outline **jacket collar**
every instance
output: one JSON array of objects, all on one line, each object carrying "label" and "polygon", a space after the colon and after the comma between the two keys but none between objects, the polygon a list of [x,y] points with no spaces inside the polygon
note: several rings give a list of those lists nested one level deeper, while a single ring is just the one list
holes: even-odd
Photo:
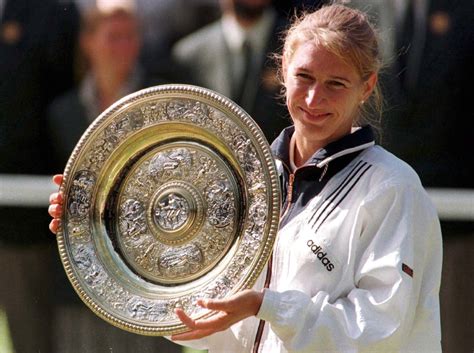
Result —
[{"label": "jacket collar", "polygon": [[[345,136],[338,140],[330,143],[324,147],[316,151],[308,161],[306,165],[312,165],[321,168],[328,164],[330,162],[340,157],[356,152],[361,151],[375,144],[374,134],[372,128],[367,125],[354,131],[350,134]],[[289,152],[290,140],[294,132],[294,126],[289,127],[284,129],[271,146],[272,151],[275,157],[280,160],[288,166],[290,162]]]}]

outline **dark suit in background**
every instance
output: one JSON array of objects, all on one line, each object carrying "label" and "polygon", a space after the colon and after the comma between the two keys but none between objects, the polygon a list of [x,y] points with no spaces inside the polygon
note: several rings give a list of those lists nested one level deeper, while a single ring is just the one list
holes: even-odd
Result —
[{"label": "dark suit in background", "polygon": [[[473,75],[474,45],[474,33],[472,29],[472,20],[474,16],[474,2],[466,0],[426,0],[409,3],[419,4],[413,16],[406,14],[406,19],[398,25],[409,25],[412,29],[408,34],[409,38],[398,40],[399,45],[405,45],[405,49],[398,46],[397,71],[400,87],[400,100],[396,115],[385,121],[385,142],[387,148],[414,167],[426,187],[438,187],[474,188],[474,180],[470,167],[474,162],[474,158],[472,153],[473,121],[471,98],[471,83]],[[398,33],[408,32],[399,29]]]},{"label": "dark suit in background", "polygon": [[[88,96],[96,94],[91,77],[87,75],[88,84],[85,88],[84,81],[77,87],[56,98],[50,105],[47,111],[47,127],[52,146],[53,145],[50,158],[55,170],[60,173],[64,169],[69,158],[74,148],[82,135],[92,122],[102,111],[91,102],[84,99],[84,91],[88,90],[92,90]],[[168,83],[164,80],[155,76],[151,76],[140,68],[134,72],[133,82],[129,82],[126,89],[122,90],[123,94],[117,100],[124,96],[145,88]]]},{"label": "dark suit in background", "polygon": [[[397,74],[391,82],[398,82],[398,91],[390,92],[391,97],[399,99],[391,101],[389,113],[384,119],[383,142],[388,149],[407,162],[415,169],[426,187],[474,189],[474,178],[471,167],[474,163],[473,149],[474,125],[472,99],[472,82],[474,75],[474,33],[473,28],[474,2],[470,0],[411,0],[406,2],[406,9],[397,18],[395,32],[397,45],[392,69]],[[474,324],[474,306],[469,304],[472,300],[474,268],[473,248],[474,244],[474,221],[452,221],[442,220],[443,244],[443,273],[440,293],[443,352],[470,352],[474,346],[472,331]]]},{"label": "dark suit in background", "polygon": [[[46,133],[45,110],[48,103],[57,95],[72,86],[73,80],[73,47],[78,24],[77,12],[71,2],[47,0],[6,0],[0,14],[0,174],[50,174],[49,154],[50,150]],[[54,239],[48,232],[49,219],[46,209],[5,206],[0,206],[0,309],[6,313],[15,351],[19,353],[28,352],[50,352],[51,307],[50,303],[51,281],[49,262],[56,249]]]},{"label": "dark suit in background", "polygon": [[260,34],[268,39],[265,50],[254,60],[254,64],[246,75],[247,79],[244,84],[238,81],[242,79],[242,75],[236,78],[233,74],[232,64],[234,59],[224,34],[222,19],[210,24],[178,41],[173,49],[173,59],[183,71],[181,79],[187,83],[194,84],[214,90],[232,99],[248,112],[261,128],[270,143],[284,127],[288,126],[290,122],[286,108],[283,100],[278,98],[280,89],[276,76],[276,69],[269,59],[268,55],[279,51],[279,36],[287,24],[286,20],[275,16],[269,33]]}]

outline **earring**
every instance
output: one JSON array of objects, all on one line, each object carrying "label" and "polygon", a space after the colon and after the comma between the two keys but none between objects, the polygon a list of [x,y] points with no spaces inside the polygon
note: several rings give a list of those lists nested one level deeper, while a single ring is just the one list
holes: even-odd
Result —
[{"label": "earring", "polygon": [[361,100],[360,104],[361,106],[364,105],[365,101],[366,100]]}]

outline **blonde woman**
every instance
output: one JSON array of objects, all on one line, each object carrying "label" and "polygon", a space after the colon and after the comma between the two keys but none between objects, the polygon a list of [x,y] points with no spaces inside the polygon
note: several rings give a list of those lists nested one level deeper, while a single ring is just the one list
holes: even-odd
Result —
[{"label": "blonde woman", "polygon": [[[177,308],[176,313],[190,331],[171,337],[180,343],[219,352],[440,352],[439,290],[441,271],[441,236],[437,215],[416,174],[409,166],[376,144],[368,115],[377,112],[381,96],[376,82],[380,66],[378,43],[374,30],[363,13],[340,5],[331,5],[305,15],[295,22],[287,34],[281,59],[281,70],[288,108],[294,125],[284,130],[271,146],[283,181],[283,210],[277,242],[267,270],[252,289],[223,300],[201,300],[198,304],[217,313],[206,319],[194,320]],[[56,216],[61,205],[51,205],[51,215]],[[58,220],[53,220],[52,231],[56,229]]]}]

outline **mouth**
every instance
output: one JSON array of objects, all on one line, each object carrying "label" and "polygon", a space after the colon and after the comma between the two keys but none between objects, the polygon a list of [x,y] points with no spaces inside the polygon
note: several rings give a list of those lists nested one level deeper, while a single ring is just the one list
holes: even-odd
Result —
[{"label": "mouth", "polygon": [[333,113],[325,112],[309,112],[301,108],[301,110],[303,113],[306,119],[314,121],[318,121],[323,120],[331,116],[332,114]]}]

